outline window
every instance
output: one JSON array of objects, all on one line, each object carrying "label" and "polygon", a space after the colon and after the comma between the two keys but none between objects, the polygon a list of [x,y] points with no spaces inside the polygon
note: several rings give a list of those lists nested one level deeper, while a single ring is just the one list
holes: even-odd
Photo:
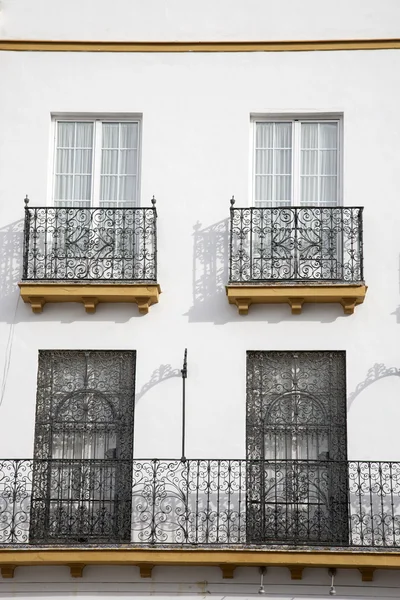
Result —
[{"label": "window", "polygon": [[267,540],[272,542],[341,544],[348,541],[347,447],[346,432],[345,352],[258,352],[247,353],[247,398],[248,524],[247,528],[249,541],[260,542]]},{"label": "window", "polygon": [[132,477],[135,352],[125,351],[40,351],[39,356],[31,520],[30,541],[34,543],[60,543],[68,541],[110,543],[130,540]]},{"label": "window", "polygon": [[55,129],[54,175],[53,182],[53,201],[55,206],[86,207],[94,206],[117,207],[137,206],[139,202],[140,121],[137,119],[120,121],[95,119],[75,120],[58,119],[54,121]]},{"label": "window", "polygon": [[254,134],[253,179],[253,205],[257,207],[292,206],[335,206],[340,204],[340,119],[313,120],[309,119],[284,119],[280,120],[256,119],[253,122]]}]

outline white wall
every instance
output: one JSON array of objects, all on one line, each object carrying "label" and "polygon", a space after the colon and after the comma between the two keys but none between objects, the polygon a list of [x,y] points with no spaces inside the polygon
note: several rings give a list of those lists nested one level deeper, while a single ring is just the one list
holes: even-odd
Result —
[{"label": "white wall", "polygon": [[[399,226],[400,53],[394,51],[261,54],[82,54],[0,53],[0,458],[32,457],[38,349],[124,348],[138,350],[135,457],[180,457],[180,420],[181,380],[175,376],[141,393],[156,370],[180,369],[184,347],[188,346],[189,372],[187,383],[187,457],[245,457],[245,352],[250,349],[297,349],[346,350],[349,397],[375,363],[400,367],[399,346],[400,307],[399,270],[400,241]],[[250,113],[317,111],[344,114],[344,204],[364,206],[365,274],[369,288],[365,303],[347,318],[339,306],[305,306],[302,315],[292,316],[288,306],[251,307],[248,317],[240,317],[224,296],[228,255],[215,259],[215,249],[208,249],[195,259],[195,240],[216,241],[225,248],[230,197],[234,193],[239,206],[248,204]],[[16,282],[20,279],[23,199],[28,192],[32,206],[45,204],[49,174],[50,120],[51,112],[143,113],[142,202],[147,204],[154,193],[158,200],[160,302],[144,317],[131,305],[100,305],[95,315],[87,315],[80,305],[47,305],[42,315],[35,315],[20,301]],[[171,40],[353,38],[400,36],[400,3],[396,0],[337,0],[333,8],[318,0],[286,0],[155,1],[119,0],[107,4],[95,0],[60,2],[53,0],[3,0],[0,6],[0,38]],[[83,580],[72,581],[67,568],[18,568],[14,580],[0,580],[0,597],[103,598],[159,596],[249,598],[258,591],[257,569],[237,569],[234,581],[223,581],[219,569],[154,568],[152,581],[141,580],[137,568],[86,568]],[[350,403],[348,419],[349,458],[400,460],[398,445],[399,379],[393,376],[368,387]],[[325,570],[305,570],[303,582],[291,582],[287,569],[269,569],[265,580],[269,599],[327,598],[330,580]],[[397,598],[400,584],[398,572],[376,571],[374,583],[362,584],[357,570],[339,571],[337,579],[338,598]],[[210,263],[216,268],[217,276],[210,275]]]},{"label": "white wall", "polygon": [[[347,351],[348,393],[352,392],[375,363],[399,367],[399,210],[398,93],[400,89],[400,54],[395,51],[274,54],[134,54],[2,53],[2,79],[7,82],[0,96],[0,232],[2,237],[0,307],[0,360],[6,375],[0,414],[0,457],[28,457],[32,455],[38,348],[133,348],[138,351],[137,386],[138,393],[161,364],[180,369],[185,345],[189,353],[187,452],[188,457],[245,457],[245,352],[252,349],[338,349]],[[320,111],[344,114],[344,204],[364,205],[365,275],[369,287],[365,303],[350,317],[344,316],[340,306],[305,306],[301,316],[292,316],[287,306],[252,306],[248,317],[241,317],[225,298],[226,258],[217,260],[218,278],[205,274],[215,251],[208,249],[194,267],[194,231],[209,240],[209,227],[229,218],[229,197],[234,193],[239,207],[249,202],[249,114],[272,111],[307,112]],[[34,315],[18,298],[17,284],[22,255],[20,247],[11,244],[10,228],[22,226],[24,196],[28,192],[33,206],[45,204],[49,174],[50,118],[51,112],[138,112],[143,114],[142,201],[147,204],[154,192],[158,200],[160,302],[144,317],[138,315],[136,307],[125,305],[100,305],[95,315],[87,315],[81,305],[46,305],[42,315]],[[152,388],[137,400],[135,456],[179,457],[181,382],[175,377]],[[362,423],[380,410],[381,400],[378,394],[369,402],[358,396],[351,405],[349,416],[350,458],[373,458]],[[385,439],[385,456],[379,451],[379,459],[400,459],[394,424],[387,422],[375,430],[375,451]],[[384,404],[397,414],[399,379],[387,379]],[[226,223],[221,226],[221,243],[226,245]]]},{"label": "white wall", "polygon": [[[26,600],[36,598],[56,598],[62,600],[71,598],[113,600],[118,598],[143,600],[151,595],[161,599],[179,596],[183,600],[212,597],[216,600],[249,600],[257,597],[260,578],[257,568],[237,568],[233,580],[223,580],[220,569],[216,567],[183,568],[179,567],[154,567],[151,580],[141,579],[138,567],[85,567],[82,580],[72,580],[67,567],[38,567],[23,567],[16,570],[14,580],[0,580],[0,598],[14,598]],[[269,568],[265,576],[266,597],[270,600],[325,600],[329,597],[330,579],[327,569],[304,569],[302,581],[291,581],[289,569],[284,568]],[[337,599],[357,598],[357,600],[381,600],[398,598],[398,590],[400,586],[400,574],[396,571],[375,571],[373,583],[362,583],[360,573],[356,570],[341,569],[337,571],[336,581]]]},{"label": "white wall", "polygon": [[116,0],[109,2],[98,0],[68,0],[2,0],[0,7],[0,38],[118,40],[282,40],[400,37],[400,5],[398,0],[336,0],[334,4],[319,0]]}]

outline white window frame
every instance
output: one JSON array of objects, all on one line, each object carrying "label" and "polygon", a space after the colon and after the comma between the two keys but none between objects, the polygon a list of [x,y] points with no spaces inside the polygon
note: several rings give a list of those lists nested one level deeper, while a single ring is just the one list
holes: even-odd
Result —
[{"label": "white window frame", "polygon": [[343,114],[318,113],[308,114],[295,113],[281,114],[252,114],[250,118],[250,173],[249,206],[255,206],[255,175],[256,123],[267,122],[292,123],[292,170],[291,193],[292,201],[290,207],[301,206],[300,201],[300,166],[301,154],[300,150],[301,130],[300,124],[303,122],[310,123],[333,122],[338,123],[338,151],[337,155],[338,163],[337,192],[337,207],[343,206]]},{"label": "white window frame", "polygon": [[127,114],[111,114],[105,113],[97,114],[89,113],[69,114],[58,113],[51,115],[51,140],[49,169],[50,177],[48,178],[47,199],[47,206],[54,206],[55,178],[57,135],[57,122],[94,122],[94,138],[92,162],[91,207],[99,207],[100,199],[101,157],[101,125],[103,122],[112,123],[125,123],[133,122],[138,124],[138,148],[136,190],[136,206],[140,208],[141,198],[141,166],[142,144],[142,115],[137,113]]}]

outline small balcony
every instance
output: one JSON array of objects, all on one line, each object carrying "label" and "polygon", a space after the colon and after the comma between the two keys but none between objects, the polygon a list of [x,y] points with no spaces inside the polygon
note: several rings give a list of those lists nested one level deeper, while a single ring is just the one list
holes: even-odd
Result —
[{"label": "small balcony", "polygon": [[263,304],[286,303],[290,305],[293,314],[300,314],[304,303],[341,303],[345,314],[352,314],[356,305],[363,303],[366,292],[363,271],[363,207],[299,207],[235,208],[232,198],[230,218],[230,249],[229,282],[226,288],[229,303],[236,305],[240,314],[247,315],[250,304]]},{"label": "small balcony", "polygon": [[154,199],[151,207],[143,208],[100,207],[96,208],[72,207],[29,207],[27,199],[25,209],[23,264],[23,275],[19,286],[23,300],[30,304],[34,313],[41,313],[45,304],[49,302],[81,302],[88,313],[94,313],[99,302],[129,302],[138,304],[139,313],[146,314],[152,304],[157,303],[161,291],[157,281],[157,215]]},{"label": "small balcony", "polygon": [[[129,564],[150,565],[159,564],[224,564],[224,569],[263,564],[274,564],[300,570],[305,566],[350,566],[348,555],[352,552],[351,567],[364,569],[363,576],[370,577],[374,568],[400,568],[400,462],[386,462],[311,460],[235,460],[221,459],[155,460],[66,460],[0,459],[0,566],[34,564],[34,556],[42,564]],[[101,548],[111,548],[116,552],[115,556],[109,551],[105,560]],[[64,553],[47,552],[48,547],[64,549]]]}]

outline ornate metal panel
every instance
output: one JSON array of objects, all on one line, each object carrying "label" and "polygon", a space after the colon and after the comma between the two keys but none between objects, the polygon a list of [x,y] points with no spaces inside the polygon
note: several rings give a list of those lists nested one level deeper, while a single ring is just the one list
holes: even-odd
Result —
[{"label": "ornate metal panel", "polygon": [[230,283],[273,281],[317,281],[353,283],[363,281],[362,207],[285,207],[263,208],[234,208],[232,203],[231,212],[230,253]]},{"label": "ornate metal panel", "polygon": [[247,407],[248,509],[247,532],[251,542],[271,541],[294,543],[344,543],[348,536],[348,518],[346,417],[345,354],[341,352],[249,352],[247,366]]},{"label": "ornate metal panel", "polygon": [[[305,494],[319,480],[319,489],[329,489],[329,478],[337,482],[343,491],[342,478],[346,475],[348,482],[349,512],[349,535],[340,536],[336,526],[331,543],[351,548],[400,548],[400,462],[350,461],[343,467],[343,461],[331,461],[325,471],[317,461],[266,461],[266,470],[260,471],[256,460],[200,459],[176,460],[158,459],[137,460],[127,463],[119,461],[119,477],[133,474],[132,493],[132,528],[131,547],[146,546],[163,547],[173,545],[180,547],[207,546],[246,547],[250,541],[265,547],[293,542],[311,546],[320,543],[328,543],[323,535],[331,527],[330,520],[337,519],[342,523],[344,516],[339,504],[335,507],[332,501],[328,512],[320,510],[318,521],[314,504],[300,530],[300,518],[297,522],[290,519],[291,504],[284,514],[277,512],[276,521],[269,521],[263,538],[260,531],[262,514],[259,499],[261,487],[253,480],[263,472],[270,476],[263,481],[269,498],[276,496],[274,490],[286,490],[286,495]],[[32,472],[39,479],[49,466],[49,460],[0,459],[0,546],[22,548],[28,543],[30,515],[35,518],[30,509],[32,497]],[[40,531],[43,543],[76,546],[78,538],[83,547],[88,547],[95,538],[87,535],[89,528],[96,529],[91,519],[83,519],[83,528],[80,537],[71,535],[72,523],[66,518],[58,521],[60,536],[44,536],[43,525]],[[66,476],[65,491],[71,495],[67,485],[77,473],[77,483],[84,474],[90,482],[90,460],[74,470],[66,461],[64,470],[57,473]],[[104,519],[100,518],[97,546],[123,543],[126,548],[126,540],[116,538],[114,527],[109,527],[107,541],[103,527]],[[111,461],[102,461],[104,480],[112,465]],[[113,514],[123,528],[124,513],[116,510]],[[49,492],[43,475],[42,499]],[[74,493],[78,493],[82,486],[74,485]],[[247,488],[248,484],[253,485],[251,497]],[[38,488],[33,499],[38,503]],[[285,507],[282,494],[280,508]],[[295,538],[296,528],[301,537]],[[53,491],[61,488],[56,484]],[[329,516],[322,522],[323,515]],[[113,524],[111,517],[107,522]]]},{"label": "ornate metal panel", "polygon": [[45,207],[25,208],[23,280],[44,281],[55,281],[59,280],[74,281],[90,280],[119,281],[157,282],[156,252],[156,224],[157,216],[154,199],[152,208],[109,208]]},{"label": "ornate metal panel", "polygon": [[40,351],[39,357],[34,462],[34,471],[31,516],[30,542],[68,541],[130,541],[134,404],[135,352],[125,351]]}]

